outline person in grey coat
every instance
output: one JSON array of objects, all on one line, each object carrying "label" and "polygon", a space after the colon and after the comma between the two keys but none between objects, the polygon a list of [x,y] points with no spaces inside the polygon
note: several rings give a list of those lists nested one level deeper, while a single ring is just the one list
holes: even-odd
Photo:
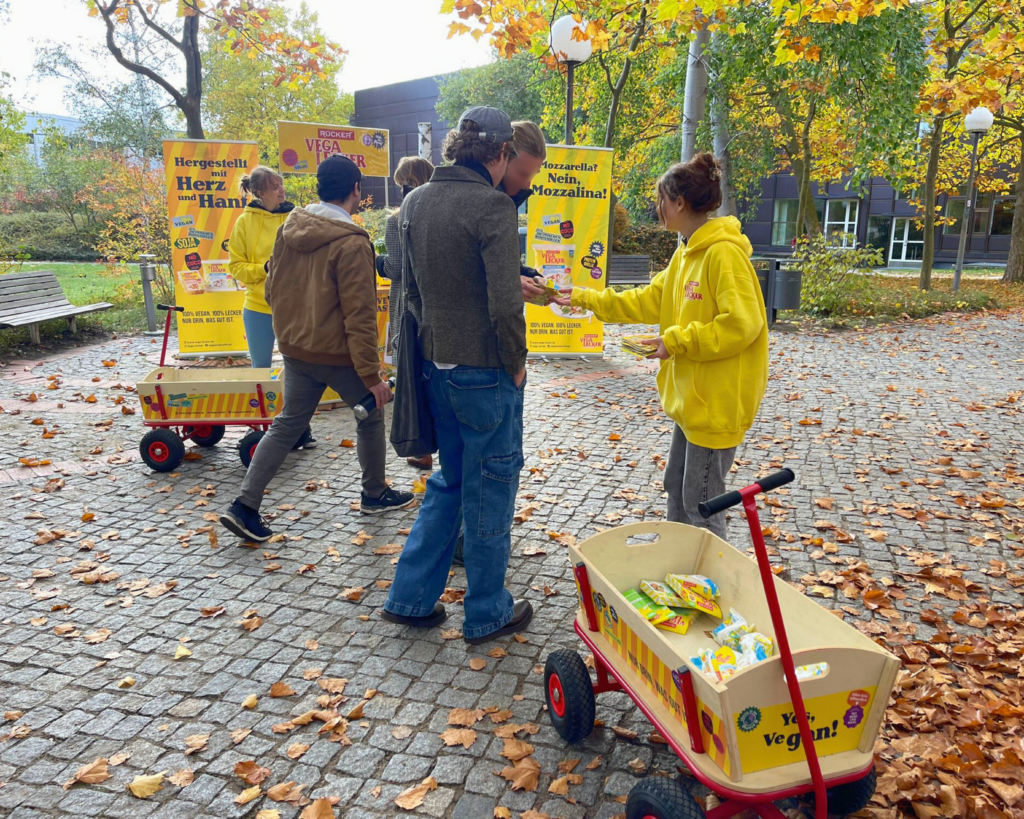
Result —
[{"label": "person in grey coat", "polygon": [[514,600],[504,585],[510,550],[514,507],[523,460],[523,404],[527,351],[515,204],[497,188],[514,153],[512,124],[506,113],[482,105],[467,110],[445,140],[443,154],[452,165],[436,168],[430,182],[406,196],[398,219],[408,237],[412,265],[406,304],[417,321],[431,414],[437,439],[441,469],[429,478],[420,512],[404,547],[382,616],[388,621],[420,627],[435,627],[447,618],[439,599],[445,588],[458,536],[465,522],[464,555],[467,583],[463,636],[466,643],[477,644],[526,629],[533,611],[527,600]]}]

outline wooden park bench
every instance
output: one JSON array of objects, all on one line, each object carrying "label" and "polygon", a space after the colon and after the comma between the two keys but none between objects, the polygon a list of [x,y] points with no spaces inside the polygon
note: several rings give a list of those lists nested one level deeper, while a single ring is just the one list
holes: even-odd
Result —
[{"label": "wooden park bench", "polygon": [[643,255],[612,255],[607,277],[607,285],[647,285],[651,282],[650,269],[650,257]]},{"label": "wooden park bench", "polygon": [[72,333],[77,333],[76,317],[80,315],[110,309],[113,305],[106,302],[80,306],[72,305],[67,299],[54,273],[49,271],[31,271],[0,276],[0,330],[28,326],[31,343],[40,344],[40,322],[65,318]]}]

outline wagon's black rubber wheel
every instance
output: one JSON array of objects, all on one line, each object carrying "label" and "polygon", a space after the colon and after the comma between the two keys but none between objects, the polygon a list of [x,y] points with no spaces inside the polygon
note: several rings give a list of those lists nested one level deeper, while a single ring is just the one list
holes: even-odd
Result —
[{"label": "wagon's black rubber wheel", "polygon": [[256,447],[262,439],[265,433],[260,430],[250,430],[241,440],[238,446],[240,459],[243,465],[248,468],[256,451]]},{"label": "wagon's black rubber wheel", "polygon": [[170,472],[177,468],[183,461],[185,452],[184,444],[180,437],[170,429],[158,428],[150,431],[141,439],[139,448],[142,459],[152,470],[159,472]]},{"label": "wagon's black rubber wheel", "polygon": [[199,446],[204,448],[213,447],[221,441],[225,433],[225,427],[222,425],[211,425],[207,424],[184,428],[187,437]]},{"label": "wagon's black rubber wheel", "polygon": [[555,729],[564,740],[570,743],[578,743],[590,735],[594,727],[595,713],[595,698],[589,673],[582,659],[576,651],[561,649],[549,654],[545,667],[545,690],[549,715]]},{"label": "wagon's black rubber wheel", "polygon": [[[866,807],[869,803],[876,790],[876,774],[873,768],[870,773],[860,779],[826,789],[827,809],[829,817],[843,817],[856,813]],[[809,807],[805,812],[813,819],[815,815],[814,797],[812,792],[801,798],[808,803]]]},{"label": "wagon's black rubber wheel", "polygon": [[628,795],[625,814],[626,819],[704,819],[704,812],[691,794],[676,779],[665,777],[648,777],[632,788]]}]

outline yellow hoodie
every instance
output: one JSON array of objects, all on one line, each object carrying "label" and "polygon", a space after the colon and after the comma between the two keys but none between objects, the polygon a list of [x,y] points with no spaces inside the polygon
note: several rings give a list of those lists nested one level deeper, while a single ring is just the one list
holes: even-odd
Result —
[{"label": "yellow hoodie", "polygon": [[661,402],[667,414],[681,427],[688,441],[707,448],[724,449],[739,445],[754,421],[766,387],[768,371],[768,339],[766,310],[754,269],[749,260],[753,248],[734,217],[713,218],[694,232],[687,244],[676,250],[668,268],[657,275],[649,286],[617,293],[611,290],[573,289],[572,304],[591,310],[602,322],[657,324],[671,358],[661,361],[657,380]]},{"label": "yellow hoodie", "polygon": [[269,212],[256,201],[249,203],[234,225],[228,244],[230,274],[247,289],[243,308],[268,315],[272,312],[265,299],[264,288],[267,274],[263,266],[271,257],[278,229],[287,218],[294,205],[287,201],[273,212]]}]

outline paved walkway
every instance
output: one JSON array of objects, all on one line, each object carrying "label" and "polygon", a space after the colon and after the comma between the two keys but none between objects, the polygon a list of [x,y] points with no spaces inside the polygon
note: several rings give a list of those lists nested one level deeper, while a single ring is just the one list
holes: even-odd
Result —
[{"label": "paved walkway", "polygon": [[[264,504],[282,538],[257,549],[241,548],[212,521],[237,493],[243,474],[233,443],[238,432],[169,476],[153,474],[137,460],[142,427],[132,386],[154,364],[159,345],[143,338],[118,339],[42,362],[13,362],[0,372],[0,699],[9,716],[0,725],[0,815],[11,817],[236,817],[271,808],[296,817],[300,807],[263,798],[239,807],[234,800],[248,786],[232,773],[236,763],[252,759],[272,772],[262,787],[295,781],[309,797],[337,797],[339,815],[355,819],[398,815],[394,796],[431,775],[436,781],[415,816],[485,819],[501,804],[517,815],[606,819],[623,813],[623,797],[640,775],[675,769],[674,759],[624,695],[602,695],[597,704],[603,725],[580,748],[565,747],[543,714],[542,662],[556,646],[578,647],[570,626],[577,600],[560,535],[583,539],[604,527],[662,517],[661,476],[672,430],[657,401],[652,366],[620,353],[613,334],[605,360],[533,362],[527,396],[526,460],[510,572],[510,589],[532,600],[537,614],[525,640],[471,648],[445,631],[416,635],[379,619],[397,548],[416,511],[371,519],[352,510],[359,494],[355,450],[339,444],[355,437],[352,413],[342,408],[314,419],[320,448],[291,456]],[[774,552],[788,578],[853,624],[891,644],[932,638],[939,627],[986,635],[985,613],[1009,603],[1020,615],[1024,477],[1024,320],[1011,317],[947,318],[859,333],[772,335],[770,387],[757,426],[738,454],[735,484],[785,464],[799,479],[765,511]],[[469,747],[446,747],[440,738],[452,708],[511,710],[509,722],[539,725],[529,740],[541,769],[537,792],[514,791],[495,772],[504,767],[499,724],[484,716]],[[195,779],[140,801],[125,790],[136,775],[189,770]],[[321,724],[281,726],[291,718],[327,706],[351,715],[346,733],[316,734]],[[97,785],[60,786],[97,757],[111,758],[111,778]],[[561,761],[581,759],[567,796],[548,793]],[[415,473],[392,457],[389,474],[400,488],[411,488]],[[888,735],[894,740],[919,730],[909,714]],[[746,549],[743,520],[730,521],[731,540]],[[456,601],[446,629],[458,630],[462,616]],[[295,693],[273,698],[270,687],[282,681]],[[451,597],[457,600],[465,575],[454,573]],[[981,622],[952,615],[973,605]],[[926,588],[921,575],[950,570]],[[963,595],[946,595],[953,574]]]}]

